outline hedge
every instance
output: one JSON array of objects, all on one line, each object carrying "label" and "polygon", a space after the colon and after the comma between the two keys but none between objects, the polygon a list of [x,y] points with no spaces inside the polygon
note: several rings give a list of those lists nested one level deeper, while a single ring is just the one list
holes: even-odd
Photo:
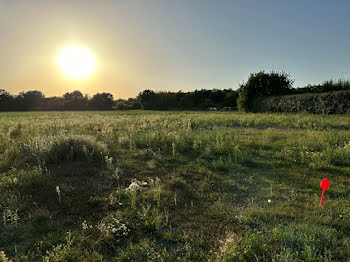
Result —
[{"label": "hedge", "polygon": [[350,113],[350,91],[334,91],[336,92],[318,93],[313,93],[294,95],[263,97],[256,98],[254,104],[254,112],[284,112],[297,113],[306,112],[316,114],[339,114]]}]

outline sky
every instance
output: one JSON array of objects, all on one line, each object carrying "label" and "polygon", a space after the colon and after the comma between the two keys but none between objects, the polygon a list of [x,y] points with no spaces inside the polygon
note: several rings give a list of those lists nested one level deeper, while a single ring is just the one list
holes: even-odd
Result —
[{"label": "sky", "polygon": [[[124,1],[100,0],[96,1],[82,0],[68,1],[0,0],[0,89],[4,89],[13,94],[30,90],[40,90],[47,96],[57,96],[75,90],[92,95],[98,92],[110,92],[117,98],[135,97],[141,91],[147,89],[158,91],[191,91],[197,89],[237,89],[239,85],[248,79],[250,73],[262,70],[275,70],[288,72],[295,81],[294,86],[301,87],[310,84],[317,84],[329,79],[350,79],[350,1],[302,0],[289,1],[273,0],[211,0],[142,0]],[[85,79],[73,79],[63,73],[58,66],[57,59],[59,52],[64,48],[72,45],[87,48],[97,58],[96,70]]]}]

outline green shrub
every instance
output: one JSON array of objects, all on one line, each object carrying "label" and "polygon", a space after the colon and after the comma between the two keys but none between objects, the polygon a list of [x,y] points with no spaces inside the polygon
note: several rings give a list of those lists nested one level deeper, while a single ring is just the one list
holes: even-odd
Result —
[{"label": "green shrub", "polygon": [[332,92],[316,94],[304,94],[296,95],[276,96],[261,98],[254,104],[254,110],[261,112],[280,112],[297,113],[306,112],[316,114],[342,114],[350,112],[350,91],[335,91],[337,92]]},{"label": "green shrub", "polygon": [[92,136],[76,135],[61,136],[52,136],[39,138],[37,137],[32,140],[28,143],[19,145],[17,149],[9,152],[10,157],[15,158],[22,164],[39,165],[43,163],[59,163],[67,160],[72,161],[86,161],[94,163],[104,163],[106,154],[108,156],[108,150],[106,145],[97,141]]},{"label": "green shrub", "polygon": [[269,74],[264,71],[259,72],[250,74],[249,78],[247,83],[241,85],[238,91],[239,95],[237,102],[239,111],[251,112],[254,111],[254,103],[256,99],[261,96],[266,96],[287,94],[291,90],[293,82],[288,74],[284,72],[277,72],[271,71]]}]

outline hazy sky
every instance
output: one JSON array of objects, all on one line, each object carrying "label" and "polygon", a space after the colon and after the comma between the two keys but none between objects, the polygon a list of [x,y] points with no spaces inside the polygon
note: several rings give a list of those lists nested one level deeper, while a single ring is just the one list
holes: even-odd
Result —
[{"label": "hazy sky", "polygon": [[[237,88],[239,83],[247,80],[249,73],[261,70],[283,70],[290,73],[295,80],[295,86],[318,83],[331,78],[350,79],[350,1],[297,0],[293,1],[269,0],[253,0],[231,1],[215,0],[210,1],[168,0],[113,1],[101,0],[92,1],[84,0],[68,1],[0,0],[0,89],[5,89],[12,93],[34,89],[43,91],[47,96],[58,95],[78,89],[84,93],[111,92],[118,98],[133,97],[145,89],[176,91],[180,90]],[[63,74],[57,66],[57,55],[63,48],[72,45],[80,45],[90,49],[97,57],[97,70],[85,80],[73,80]]]}]

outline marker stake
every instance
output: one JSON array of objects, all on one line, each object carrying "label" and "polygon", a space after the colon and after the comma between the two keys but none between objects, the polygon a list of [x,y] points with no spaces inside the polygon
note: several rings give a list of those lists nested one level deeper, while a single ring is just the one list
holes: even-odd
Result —
[{"label": "marker stake", "polygon": [[323,201],[325,190],[324,191],[323,189],[322,194],[320,202],[320,208],[322,208]]},{"label": "marker stake", "polygon": [[325,191],[329,188],[330,182],[330,181],[326,178],[322,180],[320,184],[320,186],[322,190],[322,194],[320,202],[320,208],[322,208],[323,200]]}]

